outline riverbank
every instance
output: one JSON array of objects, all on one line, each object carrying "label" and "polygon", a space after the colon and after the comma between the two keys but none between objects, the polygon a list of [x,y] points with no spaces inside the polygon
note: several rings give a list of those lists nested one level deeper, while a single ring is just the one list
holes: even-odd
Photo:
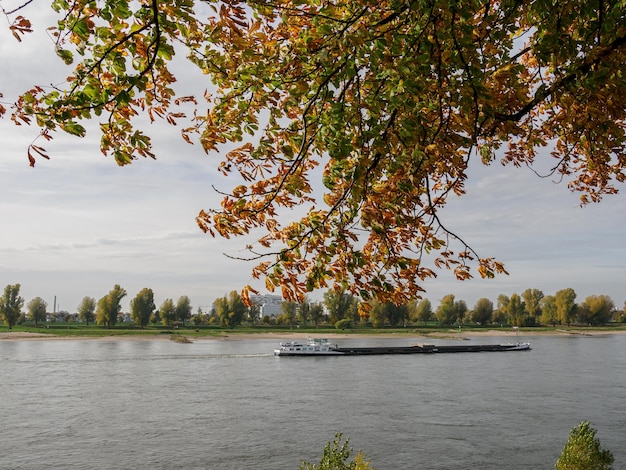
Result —
[{"label": "riverbank", "polygon": [[317,336],[332,339],[371,338],[387,338],[394,339],[406,338],[425,339],[432,338],[437,339],[466,340],[484,337],[513,337],[542,336],[598,336],[618,334],[626,334],[626,330],[569,330],[561,329],[550,331],[530,331],[516,332],[509,330],[478,330],[463,331],[459,334],[458,330],[440,331],[425,333],[421,332],[417,333],[378,333],[326,333],[322,335],[315,335],[310,333],[288,332],[268,332],[225,335],[218,337],[201,337],[196,339],[245,340],[259,338],[276,339],[280,340],[287,339],[304,339]]},{"label": "riverbank", "polygon": [[100,341],[123,340],[169,340],[177,336],[186,336],[194,340],[217,340],[238,341],[254,339],[274,339],[278,340],[297,339],[303,339],[316,336],[337,340],[341,339],[374,337],[378,338],[439,339],[455,339],[468,340],[484,337],[570,336],[592,336],[622,334],[626,334],[626,329],[562,328],[551,330],[523,330],[518,332],[508,328],[481,330],[471,329],[459,332],[455,329],[430,331],[426,332],[417,330],[382,332],[378,330],[334,333],[326,330],[318,332],[280,331],[239,332],[230,330],[204,335],[199,335],[193,330],[182,330],[166,334],[162,332],[150,332],[117,334],[112,332],[108,334],[104,330],[101,335],[85,334],[72,334],[72,335],[26,331],[10,331],[0,332],[0,341],[21,340],[35,341],[56,340],[93,340]]}]

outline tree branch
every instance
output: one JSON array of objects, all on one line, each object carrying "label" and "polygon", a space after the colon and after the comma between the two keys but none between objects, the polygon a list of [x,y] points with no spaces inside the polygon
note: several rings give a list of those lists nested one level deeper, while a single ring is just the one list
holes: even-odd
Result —
[{"label": "tree branch", "polygon": [[586,56],[582,63],[573,70],[557,80],[549,87],[541,86],[534,96],[533,99],[515,113],[507,114],[497,112],[493,115],[497,121],[502,122],[512,121],[517,122],[530,112],[535,107],[549,98],[559,90],[571,83],[581,75],[588,73],[594,65],[599,63],[618,49],[626,44],[626,34],[618,37],[605,47],[601,48],[594,55]]}]

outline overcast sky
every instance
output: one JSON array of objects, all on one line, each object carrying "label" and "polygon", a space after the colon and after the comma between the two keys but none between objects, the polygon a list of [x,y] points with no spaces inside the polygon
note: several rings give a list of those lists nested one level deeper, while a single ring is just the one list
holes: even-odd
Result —
[{"label": "overcast sky", "polygon": [[[37,296],[44,298],[52,311],[55,295],[58,309],[74,311],[84,296],[100,298],[118,283],[129,292],[123,307],[145,286],[153,289],[157,306],[165,299],[188,295],[194,308],[208,309],[215,299],[252,281],[250,274],[253,264],[226,258],[223,253],[242,257],[245,239],[214,239],[199,230],[194,219],[200,210],[219,206],[220,199],[211,185],[226,189],[232,185],[215,171],[221,156],[204,154],[200,148],[183,143],[177,128],[152,125],[150,129],[159,130],[155,146],[158,160],[139,160],[124,168],[100,154],[98,132],[91,132],[85,140],[57,134],[52,142],[41,143],[53,157],[50,161],[39,159],[35,168],[29,168],[25,149],[37,134],[37,128],[17,127],[6,117],[0,121],[0,287],[20,282],[22,295],[27,302]],[[441,215],[448,228],[461,235],[482,257],[494,257],[503,262],[511,275],[489,280],[455,281],[451,273],[440,271],[438,278],[425,283],[426,295],[436,307],[443,296],[451,293],[472,307],[479,298],[486,297],[495,302],[499,294],[521,293],[528,288],[538,288],[548,295],[569,286],[576,291],[578,302],[590,295],[607,294],[620,309],[626,299],[626,194],[608,197],[601,203],[580,208],[578,195],[570,193],[565,184],[539,178],[527,168],[503,167],[498,163],[486,168],[479,163],[471,167],[466,196],[452,199]],[[34,24],[41,29],[19,45],[4,27],[0,27],[0,93],[4,93],[3,103],[13,100],[17,90],[36,84],[56,83],[66,74],[40,24]],[[196,76],[186,76],[181,81],[194,81]],[[201,89],[209,84],[198,82]],[[311,298],[322,298],[319,292]]]}]

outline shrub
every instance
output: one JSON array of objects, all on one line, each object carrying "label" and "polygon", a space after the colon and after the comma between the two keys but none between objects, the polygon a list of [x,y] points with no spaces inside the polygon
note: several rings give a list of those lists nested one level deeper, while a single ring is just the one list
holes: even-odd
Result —
[{"label": "shrub", "polygon": [[596,430],[590,427],[589,421],[583,421],[576,427],[571,430],[569,438],[555,466],[556,470],[610,470],[614,461],[612,453],[608,450],[602,449],[599,441],[595,436]]},{"label": "shrub", "polygon": [[318,466],[313,464],[303,461],[299,470],[375,470],[366,459],[360,450],[352,462],[347,462],[352,452],[352,448],[348,447],[349,438],[342,443],[342,433],[336,433],[333,443],[329,442],[324,448],[322,458]]},{"label": "shrub", "polygon": [[343,320],[338,320],[335,324],[335,328],[343,330],[350,327],[351,321],[350,319],[341,319]]}]

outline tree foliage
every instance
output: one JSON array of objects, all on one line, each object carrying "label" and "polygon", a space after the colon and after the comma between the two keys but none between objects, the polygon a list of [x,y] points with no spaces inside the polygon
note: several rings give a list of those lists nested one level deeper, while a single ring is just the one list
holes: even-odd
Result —
[{"label": "tree foliage", "polygon": [[556,314],[559,321],[569,326],[575,318],[577,308],[577,304],[575,303],[576,293],[572,288],[566,288],[556,292],[555,297]]},{"label": "tree foliage", "polygon": [[468,309],[467,305],[465,301],[461,299],[455,302],[455,306],[457,318],[457,321],[461,324],[463,324],[464,320],[465,320]]},{"label": "tree foliage", "polygon": [[591,427],[589,421],[583,421],[576,427],[571,430],[568,440],[555,466],[556,470],[611,470],[614,458],[611,452],[601,447],[599,439],[596,438],[596,430]]},{"label": "tree foliage", "polygon": [[615,307],[614,303],[610,297],[606,295],[593,295],[587,297],[583,303],[579,305],[577,313],[578,321],[581,323],[592,325],[601,325],[610,321],[612,317]]},{"label": "tree foliage", "polygon": [[119,285],[117,283],[108,294],[99,299],[97,303],[96,320],[99,325],[104,325],[109,328],[117,323],[118,316],[121,311],[121,301],[127,294],[126,290]]},{"label": "tree foliage", "polygon": [[556,300],[556,296],[548,295],[543,298],[541,302],[542,311],[541,318],[541,323],[554,326],[559,322],[557,311]]},{"label": "tree foliage", "polygon": [[543,299],[544,295],[542,291],[538,289],[532,289],[530,288],[525,290],[522,294],[523,302],[524,300],[525,310],[528,317],[533,319],[532,324],[541,314],[541,300]]},{"label": "tree foliage", "polygon": [[88,325],[90,321],[94,321],[95,317],[96,307],[96,302],[94,298],[87,296],[85,296],[77,308],[78,317]]},{"label": "tree foliage", "polygon": [[48,304],[40,297],[34,297],[27,305],[28,316],[29,320],[34,321],[36,326],[38,325],[39,321],[45,321],[47,314],[47,308]]},{"label": "tree foliage", "polygon": [[455,301],[455,297],[452,293],[443,297],[440,304],[435,313],[437,320],[443,325],[451,325],[462,318],[467,310],[467,306],[463,300]]},{"label": "tree foliage", "polygon": [[315,303],[311,305],[310,314],[311,322],[312,320],[314,324],[317,329],[319,322],[323,319],[324,315],[324,311],[323,306],[321,303]]},{"label": "tree foliage", "polygon": [[523,319],[524,317],[525,307],[521,297],[516,293],[515,293],[510,296],[509,301],[507,305],[507,312],[509,319],[511,325],[518,326],[522,326]]},{"label": "tree foliage", "polygon": [[19,295],[20,287],[20,283],[12,285],[9,284],[5,287],[3,295],[0,299],[0,314],[4,322],[10,329],[15,325],[21,314],[21,310],[23,306],[24,302],[23,298]]},{"label": "tree foliage", "polygon": [[349,447],[349,438],[342,442],[342,433],[336,433],[333,442],[329,442],[325,447],[319,464],[313,464],[303,461],[301,462],[300,470],[374,470],[369,461],[366,461],[364,456],[360,450],[351,463],[349,459],[352,453],[352,448]]},{"label": "tree foliage", "polygon": [[[450,268],[460,280],[477,273],[486,278],[505,271],[502,263],[482,255],[446,227],[440,212],[451,195],[463,195],[469,160],[479,159],[487,165],[499,158],[504,163],[549,168],[547,174],[568,179],[570,188],[581,193],[582,203],[600,200],[626,178],[626,79],[626,3],[564,0],[558,2],[501,0],[363,1],[278,0],[273,2],[227,0],[205,3],[192,1],[110,2],[51,0],[60,20],[51,31],[57,55],[71,68],[65,86],[36,86],[16,98],[11,117],[18,124],[35,123],[47,140],[59,129],[77,136],[85,136],[84,119],[100,120],[101,150],[123,166],[138,157],[154,157],[150,136],[138,126],[142,116],[172,124],[183,123],[182,138],[207,152],[226,151],[218,169],[233,178],[233,189],[224,192],[221,207],[201,211],[197,220],[203,231],[226,238],[263,230],[249,257],[260,262],[252,271],[270,290],[280,287],[285,298],[302,300],[306,291],[329,286],[368,298],[373,294],[384,302],[407,303],[423,289],[421,282],[436,275],[436,268]],[[172,59],[179,52],[209,77],[203,96],[177,96],[172,85],[176,79]],[[11,31],[17,39],[31,30],[26,3],[7,14]],[[281,215],[297,205],[306,211],[300,219],[285,223]],[[43,146],[32,144],[27,151],[32,165],[39,156],[49,157]],[[324,194],[314,192],[313,178],[320,176]]]},{"label": "tree foliage", "polygon": [[384,303],[382,303],[376,299],[372,299],[368,302],[369,306],[365,309],[368,315],[368,319],[371,323],[374,328],[380,328],[384,327],[386,317],[384,310]]},{"label": "tree foliage", "polygon": [[216,299],[214,303],[217,316],[219,317],[221,325],[231,328],[241,324],[245,316],[247,309],[242,298],[237,291],[233,290],[226,296]]},{"label": "tree foliage", "polygon": [[472,320],[483,325],[487,325],[491,323],[493,315],[493,303],[489,299],[485,298],[480,298],[476,303],[473,310],[472,315]]},{"label": "tree foliage", "polygon": [[175,314],[176,320],[182,322],[184,325],[184,322],[189,320],[191,317],[192,308],[190,298],[185,295],[179,297],[175,309]]},{"label": "tree foliage", "polygon": [[394,327],[409,319],[409,305],[397,305],[392,302],[388,302],[382,303],[375,300],[371,300],[370,319],[374,327],[383,327],[387,322],[390,326]]},{"label": "tree foliage", "polygon": [[429,299],[421,299],[418,303],[412,302],[410,309],[409,317],[413,322],[422,321],[425,325],[433,316],[433,312],[431,303]]},{"label": "tree foliage", "polygon": [[311,301],[306,297],[303,302],[298,306],[297,313],[297,319],[306,327],[309,320],[311,316],[311,306],[312,308]]},{"label": "tree foliage", "polygon": [[171,298],[167,298],[160,305],[158,310],[161,321],[164,326],[171,326],[172,322],[175,320],[176,316],[175,306],[173,301]]},{"label": "tree foliage", "polygon": [[[252,326],[254,327],[256,322],[259,318],[260,316],[261,308],[258,304],[252,303],[248,308],[248,317],[250,321]],[[306,325],[306,320],[305,323]]]},{"label": "tree foliage", "polygon": [[289,324],[290,328],[296,319],[299,306],[298,303],[290,301],[283,301],[281,305],[281,317]]},{"label": "tree foliage", "polygon": [[353,317],[356,312],[357,314],[357,306],[358,300],[346,290],[342,290],[328,289],[324,294],[324,302],[329,314],[329,320],[331,324],[335,324],[338,321],[348,317]]},{"label": "tree foliage", "polygon": [[154,294],[151,288],[144,288],[130,301],[131,316],[135,324],[143,328],[149,323],[151,317],[155,310]]}]

